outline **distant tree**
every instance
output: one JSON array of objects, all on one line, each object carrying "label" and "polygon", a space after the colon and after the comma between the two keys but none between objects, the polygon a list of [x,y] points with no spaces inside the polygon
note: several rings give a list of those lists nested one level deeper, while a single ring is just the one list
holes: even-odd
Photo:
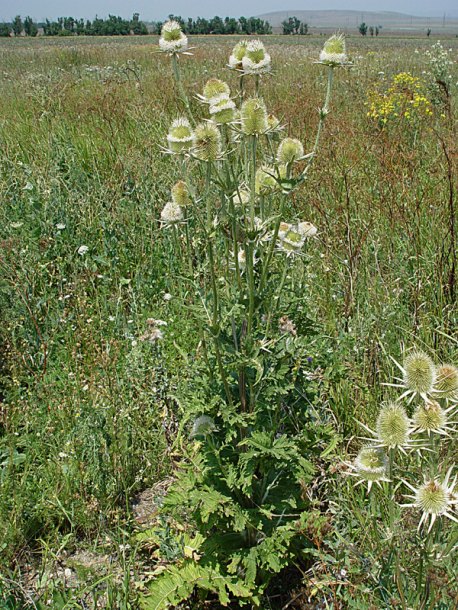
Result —
[{"label": "distant tree", "polygon": [[146,24],[139,19],[139,13],[134,13],[132,19],[130,23],[130,27],[134,35],[144,35],[148,34],[148,30]]},{"label": "distant tree", "polygon": [[12,29],[9,23],[1,22],[0,25],[0,37],[8,37],[11,35]]},{"label": "distant tree", "polygon": [[382,28],[382,25],[377,25],[375,28],[375,35],[378,36]]},{"label": "distant tree", "polygon": [[33,37],[37,36],[38,32],[38,28],[36,24],[35,24],[30,16],[27,16],[24,20],[24,25],[23,23],[25,35]]},{"label": "distant tree", "polygon": [[283,32],[284,35],[288,35],[297,34],[299,33],[301,23],[300,21],[297,17],[293,16],[286,19],[282,22]]},{"label": "distant tree", "polygon": [[366,23],[364,22],[363,22],[359,25],[358,29],[360,33],[362,36],[366,36],[367,34],[368,27]]},{"label": "distant tree", "polygon": [[308,24],[306,23],[301,22],[300,28],[300,32],[298,32],[302,35],[307,35],[308,33]]},{"label": "distant tree", "polygon": [[369,32],[370,36],[374,36],[374,27],[372,26],[369,27]]},{"label": "distant tree", "polygon": [[430,37],[432,31],[431,28],[428,28],[426,32],[427,37]]},{"label": "distant tree", "polygon": [[12,25],[12,29],[15,36],[20,36],[22,33],[23,29],[23,25],[22,20],[20,15],[17,15],[13,20]]}]

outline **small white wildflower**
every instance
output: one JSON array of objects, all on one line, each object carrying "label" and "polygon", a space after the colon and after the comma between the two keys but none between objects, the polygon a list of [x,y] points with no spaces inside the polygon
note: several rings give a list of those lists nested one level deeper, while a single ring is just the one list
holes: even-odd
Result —
[{"label": "small white wildflower", "polygon": [[245,54],[242,59],[242,68],[245,73],[250,74],[263,74],[269,72],[271,68],[271,57],[266,51],[263,43],[259,40],[252,40],[246,46]]},{"label": "small white wildflower", "polygon": [[169,293],[165,293],[163,296],[163,300],[167,302],[171,300],[172,299],[172,295]]},{"label": "small white wildflower", "polygon": [[173,201],[166,204],[161,212],[161,220],[166,224],[173,224],[179,222],[183,220],[183,213],[181,207]]},{"label": "small white wildflower", "polygon": [[319,57],[320,62],[334,67],[348,63],[348,59],[346,51],[345,39],[343,35],[332,35],[325,43]]},{"label": "small white wildflower", "polygon": [[159,40],[159,46],[162,51],[171,54],[185,51],[188,47],[188,39],[181,29],[181,25],[175,20],[171,20],[166,22],[163,26],[161,32],[161,36]]},{"label": "small white wildflower", "polygon": [[57,229],[60,230],[64,230],[66,227],[67,226],[63,223],[57,223],[56,226]]},{"label": "small white wildflower", "polygon": [[77,253],[81,256],[83,256],[88,252],[89,248],[89,247],[85,245],[82,245],[78,248]]},{"label": "small white wildflower", "polygon": [[243,40],[235,45],[229,58],[229,67],[232,69],[242,70],[243,66],[242,62],[245,55],[248,42],[247,40]]}]

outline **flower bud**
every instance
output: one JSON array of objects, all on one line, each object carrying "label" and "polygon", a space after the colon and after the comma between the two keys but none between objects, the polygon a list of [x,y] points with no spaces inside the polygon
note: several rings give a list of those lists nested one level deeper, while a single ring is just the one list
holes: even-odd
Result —
[{"label": "flower bud", "polygon": [[179,181],[172,187],[171,191],[172,201],[182,207],[185,207],[191,204],[191,200],[188,188],[184,181]]},{"label": "flower bud", "polygon": [[387,471],[388,461],[386,456],[382,449],[376,447],[366,446],[361,449],[355,460],[354,465],[356,473],[363,479],[372,483],[387,480]]},{"label": "flower bud", "polygon": [[303,157],[304,153],[303,145],[298,139],[292,138],[284,138],[280,143],[277,152],[277,162],[284,164],[289,164],[294,162]]},{"label": "flower bud", "polygon": [[420,405],[415,412],[413,416],[413,423],[416,429],[420,432],[427,432],[429,435],[431,432],[442,433],[447,425],[447,416],[445,411],[441,407],[439,403],[435,401],[427,401],[424,405]]},{"label": "flower bud", "polygon": [[242,59],[242,67],[244,72],[248,74],[262,74],[270,71],[271,67],[271,57],[266,51],[263,43],[259,40],[255,40],[248,42],[245,53]]},{"label": "flower bud", "polygon": [[182,117],[174,120],[169,130],[167,137],[169,148],[173,153],[183,153],[187,151],[192,147],[193,139],[193,134],[192,129],[188,120]]},{"label": "flower bud", "polygon": [[185,51],[188,46],[188,40],[181,30],[181,26],[176,20],[172,20],[166,22],[162,27],[160,40],[159,41],[159,45],[161,50],[168,53],[175,53]]},{"label": "flower bud", "polygon": [[267,131],[268,127],[267,120],[267,114],[266,107],[262,99],[254,97],[247,100],[243,103],[241,110],[241,128],[243,133],[247,135],[259,135]]},{"label": "flower bud", "polygon": [[200,123],[195,129],[194,134],[194,152],[197,158],[204,161],[215,161],[221,153],[221,135],[216,125],[211,122]]},{"label": "flower bud", "polygon": [[344,64],[348,62],[348,59],[346,53],[346,47],[344,35],[332,35],[325,43],[319,58],[322,63],[332,66],[336,66]]}]

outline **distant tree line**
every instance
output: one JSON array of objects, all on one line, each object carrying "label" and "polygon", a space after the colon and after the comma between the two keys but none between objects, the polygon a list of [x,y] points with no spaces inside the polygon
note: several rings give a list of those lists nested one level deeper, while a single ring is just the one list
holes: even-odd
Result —
[{"label": "distant tree line", "polygon": [[[191,35],[196,35],[217,34],[221,35],[228,34],[256,34],[260,35],[272,33],[272,28],[269,22],[255,17],[243,17],[238,18],[228,17],[223,18],[218,16],[208,19],[198,17],[195,19],[189,18],[184,20],[181,16],[169,15],[169,19],[173,19],[180,23],[184,33]],[[163,24],[164,23],[159,21],[152,24],[152,32],[159,35]]]},{"label": "distant tree line", "polygon": [[369,32],[370,36],[378,36],[382,28],[382,25],[373,26],[369,26],[364,22],[363,22],[358,26],[358,30],[362,36],[366,36]]},{"label": "distant tree line", "polygon": [[72,17],[61,17],[54,21],[47,20],[36,25],[30,17],[26,17],[23,22],[21,16],[17,15],[11,23],[0,23],[0,36],[18,36],[22,35],[29,36],[36,36],[40,27],[41,27],[45,36],[61,36],[84,35],[101,36],[128,35],[132,34],[143,35],[149,33],[146,24],[139,19],[139,14],[135,13],[131,20],[124,19],[118,16],[109,15],[107,19],[102,19],[97,17],[93,20],[76,19]]},{"label": "distant tree line", "polygon": [[293,16],[286,19],[282,22],[283,34],[286,35],[306,35],[308,32],[308,24],[300,21],[297,17]]}]

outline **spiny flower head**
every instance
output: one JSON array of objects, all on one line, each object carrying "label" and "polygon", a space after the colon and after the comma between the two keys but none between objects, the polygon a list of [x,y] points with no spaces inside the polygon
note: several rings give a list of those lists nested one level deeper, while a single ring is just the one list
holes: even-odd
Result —
[{"label": "spiny flower head", "polygon": [[389,403],[381,408],[376,424],[376,432],[381,445],[391,448],[404,446],[408,443],[409,437],[411,431],[410,426],[410,421],[404,408],[399,403]]},{"label": "spiny flower head", "polygon": [[417,408],[413,416],[413,422],[415,429],[419,432],[427,432],[429,436],[432,432],[445,435],[447,434],[447,411],[442,408],[438,402],[432,400],[428,400]]},{"label": "spiny flower head", "polygon": [[214,161],[221,155],[221,135],[215,123],[209,122],[200,123],[195,129],[194,134],[194,153],[196,157],[204,161]]},{"label": "spiny flower head", "polygon": [[271,114],[269,114],[267,118],[268,126],[269,130],[272,131],[280,131],[282,128],[280,122],[280,121],[275,115]]},{"label": "spiny flower head", "polygon": [[182,153],[187,151],[192,147],[193,139],[193,132],[189,122],[186,118],[182,117],[173,121],[168,133],[167,138],[169,150],[175,153]]},{"label": "spiny flower head", "polygon": [[229,68],[241,70],[242,68],[242,60],[246,53],[246,49],[248,44],[248,40],[243,40],[238,42],[233,49],[229,59]]},{"label": "spiny flower head", "polygon": [[181,25],[175,20],[168,21],[162,26],[161,35],[159,42],[160,49],[165,52],[170,53],[175,53],[185,51],[188,46],[188,40],[181,29]]},{"label": "spiny flower head", "polygon": [[256,172],[255,184],[255,188],[256,194],[261,195],[267,195],[278,189],[278,184],[275,178],[275,169],[267,166],[261,166]]},{"label": "spiny flower head", "polygon": [[228,84],[220,79],[213,78],[208,80],[204,87],[203,92],[203,98],[211,105],[214,98],[218,99],[222,96],[226,96],[228,98],[230,95],[230,89]]},{"label": "spiny flower head", "polygon": [[176,203],[172,201],[167,203],[166,204],[161,212],[161,219],[166,225],[170,224],[174,224],[183,220],[183,213],[181,207]]},{"label": "spiny flower head", "polygon": [[453,400],[458,400],[458,368],[449,364],[444,364],[436,368],[436,380],[434,388],[434,392],[441,398],[445,398]]},{"label": "spiny flower head", "polygon": [[319,58],[321,62],[331,66],[336,66],[348,63],[345,40],[344,35],[332,35],[325,43]]},{"label": "spiny flower head", "polygon": [[370,491],[371,487],[374,482],[380,485],[380,481],[388,481],[388,476],[387,471],[388,461],[386,455],[381,448],[370,446],[365,446],[359,452],[354,462],[354,470],[356,474],[361,480],[360,482],[368,481],[368,490]]},{"label": "spiny flower head", "polygon": [[450,478],[453,467],[451,467],[442,482],[437,478],[427,480],[425,483],[416,489],[406,481],[403,482],[415,493],[406,497],[413,499],[413,503],[402,505],[408,507],[414,507],[422,510],[422,515],[419,524],[418,529],[430,519],[430,524],[428,530],[429,533],[437,517],[444,516],[458,523],[458,519],[452,514],[453,506],[458,500],[454,492],[456,484],[456,476],[450,483]]},{"label": "spiny flower head", "polygon": [[211,116],[213,120],[220,124],[225,124],[233,121],[234,117],[235,103],[230,99],[224,95],[223,95],[218,98],[213,98],[212,103],[209,110]]},{"label": "spiny flower head", "polygon": [[288,164],[292,163],[303,157],[304,153],[304,149],[302,143],[297,139],[288,137],[282,140],[279,145],[277,152],[277,160],[279,163]]},{"label": "spiny flower head", "polygon": [[436,379],[436,372],[435,367],[430,357],[422,351],[416,350],[407,355],[403,363],[404,379],[405,386],[412,392],[425,396],[431,392]]},{"label": "spiny flower head", "polygon": [[267,114],[266,107],[262,99],[255,97],[247,99],[242,105],[241,110],[241,129],[244,134],[249,135],[259,135],[268,131]]},{"label": "spiny flower head", "polygon": [[262,74],[270,71],[271,67],[271,60],[270,56],[266,51],[263,43],[259,40],[252,40],[246,46],[245,53],[242,58],[242,68],[245,73],[250,74]]},{"label": "spiny flower head", "polygon": [[172,187],[171,191],[172,201],[182,207],[187,206],[191,204],[191,200],[188,188],[184,181],[179,181]]}]

